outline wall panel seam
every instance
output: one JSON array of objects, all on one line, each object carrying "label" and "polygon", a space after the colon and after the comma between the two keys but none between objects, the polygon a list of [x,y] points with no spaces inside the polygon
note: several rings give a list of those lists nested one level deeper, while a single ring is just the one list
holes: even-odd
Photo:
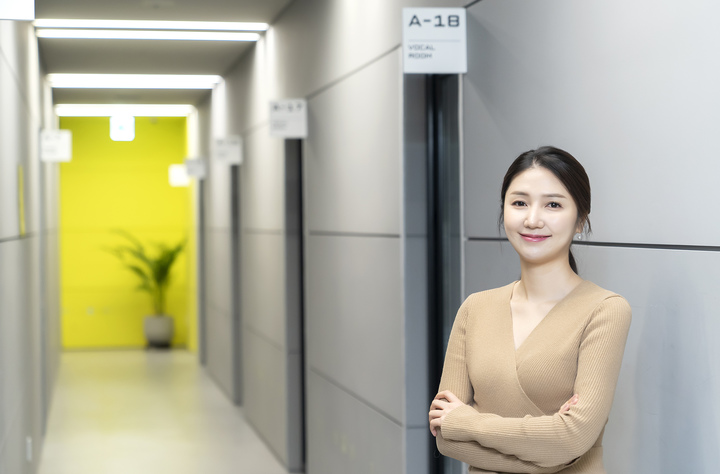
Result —
[{"label": "wall panel seam", "polygon": [[464,8],[468,9],[473,6],[482,1],[483,0],[474,0],[467,4],[466,4]]},{"label": "wall panel seam", "polygon": [[275,341],[274,341],[264,334],[263,334],[257,329],[251,325],[246,323],[242,326],[250,333],[256,336],[270,345],[281,352],[285,354],[285,347]]},{"label": "wall panel seam", "polygon": [[244,228],[242,232],[255,235],[284,235],[285,232],[284,229],[271,229],[249,228]]},{"label": "wall panel seam", "polygon": [[378,413],[401,428],[404,427],[401,421],[380,409],[358,394],[351,390],[341,383],[335,380],[329,376],[323,373],[313,366],[309,366],[309,370],[324,380],[362,403],[374,411]]},{"label": "wall panel seam", "polygon": [[400,49],[403,45],[397,44],[387,51],[374,58],[354,69],[329,82],[325,85],[320,87],[315,91],[306,95],[307,100],[310,100],[314,98],[353,76],[363,70],[378,62],[387,56]]},{"label": "wall panel seam", "polygon": [[400,239],[402,235],[398,234],[372,233],[357,232],[325,231],[312,231],[312,230],[308,232],[310,236],[335,237],[364,237],[387,238]]},{"label": "wall panel seam", "polygon": [[23,101],[30,116],[33,120],[37,121],[38,119],[29,101],[29,97],[26,97],[25,91],[22,83],[16,75],[16,72],[5,55],[3,50],[4,49],[0,48],[0,55],[3,59],[9,70],[16,84],[19,94],[22,98]]},{"label": "wall panel seam", "polygon": [[37,237],[37,234],[33,232],[34,233],[27,233],[23,235],[15,236],[12,237],[0,238],[0,243],[11,242],[26,240],[32,238]]},{"label": "wall panel seam", "polygon": [[[641,249],[668,250],[703,251],[716,252],[720,252],[720,246],[689,245],[679,244],[657,244],[641,243],[619,242],[589,241],[574,241],[573,245],[579,246],[596,247],[630,248]],[[499,238],[489,237],[467,237],[467,241],[472,242],[508,242],[507,238],[497,237]]]},{"label": "wall panel seam", "polygon": [[[315,90],[305,95],[306,100],[310,100],[316,97],[349,78],[366,68],[370,66],[401,48],[401,44],[393,46],[391,49],[385,52],[352,70],[331,81]],[[254,133],[264,127],[269,127],[270,121],[266,119],[264,119],[241,130],[240,135],[245,137]],[[235,66],[230,68],[230,72],[234,70]],[[236,65],[242,62],[242,57]]]}]

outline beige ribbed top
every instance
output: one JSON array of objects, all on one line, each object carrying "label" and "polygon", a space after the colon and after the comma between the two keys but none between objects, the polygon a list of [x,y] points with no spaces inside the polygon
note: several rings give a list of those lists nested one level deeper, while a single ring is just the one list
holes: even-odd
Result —
[{"label": "beige ribbed top", "polygon": [[[594,474],[605,473],[602,463],[602,434],[610,411],[631,319],[631,308],[625,299],[588,281],[583,281],[550,311],[516,351],[514,342],[510,302],[514,283],[501,288],[472,294],[463,304],[457,314],[450,337],[439,390],[450,390],[469,406],[454,409],[447,415],[436,439],[440,453],[469,463],[471,472]],[[579,402],[561,415],[557,410],[577,392]]]}]

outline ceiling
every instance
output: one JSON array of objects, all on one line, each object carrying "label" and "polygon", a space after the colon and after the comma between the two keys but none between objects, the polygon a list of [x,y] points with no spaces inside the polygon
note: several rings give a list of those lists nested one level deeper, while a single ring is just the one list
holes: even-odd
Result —
[{"label": "ceiling", "polygon": [[[243,53],[254,45],[249,42],[200,41],[97,40],[38,38],[40,55],[46,73],[179,74],[211,74],[222,75],[227,72]],[[225,21],[246,21],[271,23],[292,0],[35,0],[36,19],[102,19],[125,20]],[[176,103],[197,104],[210,92],[199,90],[177,90],[53,89],[54,103]]]}]

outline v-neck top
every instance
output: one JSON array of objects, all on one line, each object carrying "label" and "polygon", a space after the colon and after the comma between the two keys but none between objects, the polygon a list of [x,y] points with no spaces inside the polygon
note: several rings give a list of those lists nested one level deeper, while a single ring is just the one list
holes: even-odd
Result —
[{"label": "v-neck top", "polygon": [[[457,314],[450,337],[439,390],[450,390],[468,405],[451,411],[445,418],[436,438],[439,452],[470,464],[470,472],[594,474],[605,473],[602,463],[602,434],[610,411],[631,319],[631,309],[626,299],[585,280],[552,308],[516,350],[514,339],[510,301],[514,284],[474,294],[466,299]],[[579,402],[562,415],[558,413],[561,406],[575,394],[579,395]]]}]

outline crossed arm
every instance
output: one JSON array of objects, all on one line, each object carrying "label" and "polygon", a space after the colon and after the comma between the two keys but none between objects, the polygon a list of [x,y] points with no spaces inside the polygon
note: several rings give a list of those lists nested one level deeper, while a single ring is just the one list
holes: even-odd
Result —
[{"label": "crossed arm", "polygon": [[[479,413],[471,405],[473,393],[464,358],[465,350],[465,329],[467,310],[461,308],[452,331],[443,373],[442,390],[432,402],[429,415],[431,433],[436,436],[438,448],[441,453],[482,469],[506,472],[529,473],[552,473],[560,471],[590,449],[600,434],[609,414],[630,321],[629,305],[621,298],[609,298],[602,303],[585,329],[578,358],[578,370],[575,382],[575,396],[569,400],[553,415],[517,418],[506,418],[490,413]],[[455,374],[446,379],[445,373]]]}]

